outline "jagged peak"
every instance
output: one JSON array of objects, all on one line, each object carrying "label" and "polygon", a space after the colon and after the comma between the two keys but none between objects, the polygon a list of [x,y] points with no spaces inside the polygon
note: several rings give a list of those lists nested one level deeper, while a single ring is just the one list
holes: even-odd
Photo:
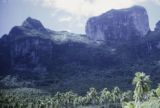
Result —
[{"label": "jagged peak", "polygon": [[26,28],[33,29],[41,30],[45,29],[41,22],[39,20],[31,18],[32,17],[28,17],[23,23],[22,26]]}]

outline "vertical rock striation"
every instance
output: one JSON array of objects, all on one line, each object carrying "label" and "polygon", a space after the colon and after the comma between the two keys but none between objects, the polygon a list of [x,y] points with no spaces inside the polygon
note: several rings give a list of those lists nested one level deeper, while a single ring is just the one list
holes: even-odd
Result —
[{"label": "vertical rock striation", "polygon": [[133,7],[125,9],[121,9],[117,10],[114,9],[107,12],[99,16],[90,18],[87,22],[86,27],[86,33],[89,38],[96,41],[102,41],[113,40],[122,39],[126,40],[131,39],[138,36],[138,37],[142,37],[146,35],[150,29],[149,26],[148,16],[146,11],[145,8],[144,8],[140,6],[133,6]]},{"label": "vertical rock striation", "polygon": [[159,20],[156,24],[155,31],[160,32],[160,22]]}]

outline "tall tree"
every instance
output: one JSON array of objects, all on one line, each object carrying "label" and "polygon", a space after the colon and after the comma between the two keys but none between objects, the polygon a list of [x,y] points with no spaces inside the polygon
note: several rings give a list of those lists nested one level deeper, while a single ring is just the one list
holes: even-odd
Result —
[{"label": "tall tree", "polygon": [[158,86],[156,90],[156,95],[157,93],[158,98],[160,98],[160,84],[158,84]]},{"label": "tall tree", "polygon": [[101,91],[100,100],[99,98],[100,104],[101,104],[106,106],[107,104],[108,106],[111,101],[111,92],[106,88],[105,88]]},{"label": "tall tree", "polygon": [[147,99],[147,93],[150,89],[150,84],[151,80],[150,82],[150,76],[145,74],[146,73],[141,72],[137,72],[136,74],[135,72],[135,76],[133,80],[133,85],[135,85],[134,96],[136,107],[136,108],[140,108],[140,103],[146,99]]},{"label": "tall tree", "polygon": [[89,88],[91,89],[87,92],[87,96],[86,96],[89,101],[89,103],[91,103],[93,105],[98,104],[98,100],[99,100],[98,94],[95,88]]}]

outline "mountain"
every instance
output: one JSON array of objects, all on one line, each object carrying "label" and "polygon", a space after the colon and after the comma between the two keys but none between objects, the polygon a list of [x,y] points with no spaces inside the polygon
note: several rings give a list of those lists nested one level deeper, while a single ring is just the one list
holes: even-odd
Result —
[{"label": "mountain", "polygon": [[148,18],[147,12],[146,12],[145,8],[144,8],[140,6],[134,6],[130,8],[117,10],[113,9],[99,16],[90,18],[87,22],[86,27],[86,33],[89,38],[95,40],[105,41],[112,40],[117,40],[121,39],[123,40],[127,40],[141,36],[139,37],[141,37],[145,36],[150,30]]},{"label": "mountain", "polygon": [[[143,7],[135,6],[127,9],[112,10],[99,16],[89,19],[86,26],[87,31],[87,35],[78,34],[70,33],[66,31],[55,31],[45,28],[40,21],[37,20],[30,17],[25,20],[21,26],[17,26],[13,27],[9,33],[3,36],[0,40],[0,82],[1,88],[12,87],[31,87],[43,89],[54,92],[59,91],[65,91],[72,90],[80,93],[84,93],[88,88],[93,87],[97,88],[98,90],[105,87],[111,88],[118,85],[122,89],[126,89],[131,88],[131,84],[133,76],[136,71],[143,71],[152,76],[153,84],[160,82],[160,39],[159,24],[158,22],[155,31],[150,31],[148,23],[147,13]],[[109,15],[113,16],[110,20]],[[111,27],[109,30],[104,28]],[[88,31],[93,31],[94,31],[88,34]],[[105,32],[106,34],[100,35]]]}]

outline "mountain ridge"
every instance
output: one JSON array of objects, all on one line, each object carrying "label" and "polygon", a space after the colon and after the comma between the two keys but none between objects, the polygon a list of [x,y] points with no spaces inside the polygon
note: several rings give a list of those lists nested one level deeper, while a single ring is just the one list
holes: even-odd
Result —
[{"label": "mountain ridge", "polygon": [[[89,38],[85,35],[71,33],[64,31],[56,31],[50,30],[44,27],[41,22],[35,19],[28,17],[21,26],[16,26],[12,28],[9,34],[3,36],[0,40],[0,63],[1,75],[0,82],[3,87],[13,87],[12,85],[16,85],[14,87],[33,87],[37,88],[46,89],[53,92],[60,91],[65,91],[72,90],[81,93],[85,92],[90,87],[94,87],[100,89],[106,87],[111,88],[115,86],[119,86],[120,88],[125,89],[131,88],[130,83],[135,72],[138,71],[143,71],[153,76],[153,82],[160,82],[160,72],[159,64],[160,50],[160,32],[157,31],[157,26],[155,31],[150,31],[144,36],[133,39],[128,40],[118,39],[114,40],[110,39],[106,41],[102,40],[102,41]],[[30,24],[31,21],[34,24]]]}]

